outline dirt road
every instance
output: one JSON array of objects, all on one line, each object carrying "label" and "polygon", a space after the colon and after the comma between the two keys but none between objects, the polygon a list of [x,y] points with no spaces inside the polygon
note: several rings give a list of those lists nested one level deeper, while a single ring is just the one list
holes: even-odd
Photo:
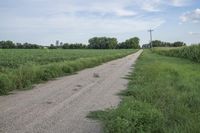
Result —
[{"label": "dirt road", "polygon": [[131,70],[131,67],[138,57],[142,51],[141,50],[136,53],[123,58],[112,61],[96,67],[83,70],[74,75],[64,77],[42,84],[35,86],[32,90],[17,92],[14,94],[6,96],[0,96],[0,132],[7,133],[97,133],[101,132],[101,125],[97,122],[86,118],[86,115],[91,111],[108,108],[115,106],[119,103],[120,99],[116,94],[122,90],[126,88],[128,81],[121,77],[125,77]]}]

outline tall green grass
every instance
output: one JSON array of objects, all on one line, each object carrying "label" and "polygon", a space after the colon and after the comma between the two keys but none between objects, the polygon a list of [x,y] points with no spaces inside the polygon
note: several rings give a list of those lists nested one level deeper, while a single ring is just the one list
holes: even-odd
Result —
[{"label": "tall green grass", "polygon": [[[0,95],[8,94],[10,91],[18,89],[18,90],[30,88],[33,84],[38,83],[42,81],[46,81],[50,79],[70,74],[83,69],[86,68],[92,67],[111,60],[123,57],[127,55],[137,51],[138,50],[82,50],[71,50],[73,51],[67,50],[65,51],[61,50],[61,53],[59,57],[59,51],[53,51],[51,52],[56,52],[56,56],[57,58],[61,57],[62,59],[65,58],[65,60],[56,62],[54,61],[51,62],[52,56],[49,56],[50,60],[46,57],[49,57],[43,53],[39,53],[43,51],[36,51],[35,49],[33,54],[29,50],[25,50],[19,51],[16,50],[15,52],[22,52],[23,57],[21,58],[23,63],[22,64],[18,63],[21,61],[16,61],[12,59],[8,61],[17,65],[14,67],[10,67],[10,65],[7,66],[3,65],[0,70]],[[44,64],[41,64],[36,60],[40,57],[40,60],[44,60],[47,59],[48,61]],[[28,52],[26,53],[30,52],[29,54],[30,54],[27,58],[33,59],[29,61],[27,60],[24,61],[23,59],[25,59],[27,54],[23,52]],[[30,55],[35,55],[35,51],[38,54],[35,59]],[[9,57],[11,57],[15,59],[15,54]],[[63,52],[70,52],[70,54],[65,53]],[[70,56],[74,58],[73,61],[70,57]],[[68,57],[62,56],[64,55],[68,55]],[[41,58],[39,55],[42,55]],[[17,56],[20,58],[18,54]]]},{"label": "tall green grass", "polygon": [[195,45],[183,47],[174,49],[154,49],[153,51],[159,54],[169,56],[178,57],[185,58],[191,60],[195,62],[199,62],[200,64],[200,44],[196,45]]},{"label": "tall green grass", "polygon": [[18,68],[19,66],[26,65],[26,64],[31,62],[32,64],[39,65],[45,65],[51,63],[57,63],[65,61],[72,61],[81,58],[97,57],[101,57],[102,55],[106,56],[114,54],[120,54],[123,52],[125,53],[129,51],[130,50],[124,51],[126,50],[90,50],[86,49],[82,50],[78,49],[70,49],[72,50],[66,49],[67,50],[59,49],[0,49],[0,70],[4,68]]},{"label": "tall green grass", "polygon": [[122,101],[116,109],[109,109],[105,111],[99,111],[90,113],[89,117],[94,119],[98,119],[103,122],[104,128],[106,133],[199,133],[200,129],[200,64],[192,62],[188,60],[158,55],[153,53],[149,51],[144,51],[142,55],[137,62],[133,73],[129,77],[130,81],[127,89],[120,94],[123,96]]}]

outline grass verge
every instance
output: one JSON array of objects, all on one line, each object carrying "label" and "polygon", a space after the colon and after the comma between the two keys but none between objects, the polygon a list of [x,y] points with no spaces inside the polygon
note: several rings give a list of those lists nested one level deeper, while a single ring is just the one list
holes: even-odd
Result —
[{"label": "grass verge", "polygon": [[163,56],[155,54],[147,50],[145,50],[138,60],[133,73],[129,76],[130,80],[127,90],[124,91],[120,94],[123,96],[122,101],[116,109],[108,109],[104,111],[100,111],[92,112],[87,116],[90,118],[97,119],[103,122],[105,133],[198,133],[200,130],[200,64],[192,62],[188,60],[178,58],[170,57]]}]

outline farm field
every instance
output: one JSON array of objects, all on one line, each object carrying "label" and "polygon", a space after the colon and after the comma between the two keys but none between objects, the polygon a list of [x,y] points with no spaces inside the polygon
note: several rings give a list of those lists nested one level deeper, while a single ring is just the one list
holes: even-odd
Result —
[{"label": "farm field", "polygon": [[125,55],[128,53],[132,52],[132,50],[66,50],[60,49],[56,50],[46,49],[28,49],[30,50],[24,49],[0,49],[0,67],[3,68],[16,68],[22,65],[24,65],[30,63],[37,65],[45,65],[51,63],[57,63],[65,61],[71,61],[82,58],[110,56],[115,56],[120,55],[124,53]]},{"label": "farm field", "polygon": [[33,84],[48,80],[53,78],[70,74],[82,69],[95,66],[108,61],[128,55],[137,51],[138,50],[60,50],[62,49],[52,50],[46,49],[34,50],[20,49],[22,50],[14,49],[1,49],[0,52],[0,95],[6,94],[10,91],[17,89],[25,89],[30,88]]},{"label": "farm field", "polygon": [[88,115],[89,118],[101,120],[104,126],[104,131],[107,133],[138,133],[145,132],[170,133],[174,132],[179,133],[196,133],[200,131],[200,86],[200,64],[190,60],[172,57],[165,56],[153,53],[149,50],[145,50],[137,62],[135,66],[134,71],[128,77],[130,81],[129,82],[128,89],[122,92],[121,93],[122,97],[122,101],[117,109],[108,109],[104,111],[100,111],[92,112]]},{"label": "farm field", "polygon": [[200,44],[196,45],[188,46],[180,47],[176,47],[172,48],[168,47],[169,48],[163,47],[154,48],[153,51],[159,54],[168,56],[177,57],[188,59],[195,62],[199,62],[200,64]]}]

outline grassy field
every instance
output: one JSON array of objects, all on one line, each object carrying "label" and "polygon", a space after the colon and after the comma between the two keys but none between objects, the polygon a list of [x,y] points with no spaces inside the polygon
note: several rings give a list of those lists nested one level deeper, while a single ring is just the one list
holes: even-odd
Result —
[{"label": "grassy field", "polygon": [[33,84],[48,80],[57,77],[67,75],[82,69],[95,66],[108,61],[125,56],[132,53],[138,50],[60,50],[62,49],[56,50],[41,49],[39,50],[28,50],[6,49],[2,50],[1,48],[0,53],[0,95],[6,94],[10,91],[18,89],[30,88]]},{"label": "grassy field", "polygon": [[71,61],[82,58],[99,57],[112,55],[116,56],[117,54],[122,55],[120,54],[125,53],[126,54],[130,52],[130,50],[125,51],[125,50],[81,50],[65,50],[59,49],[59,50],[39,49],[28,49],[30,50],[24,49],[0,49],[0,68],[16,68],[22,65],[24,65],[28,63],[31,63],[37,65],[45,65],[51,63],[57,63],[65,61]]},{"label": "grassy field", "polygon": [[200,44],[196,45],[182,47],[172,48],[164,48],[166,47],[160,48],[154,48],[154,50],[153,51],[159,54],[168,56],[177,57],[183,58],[191,60],[195,62],[199,62],[200,64]]},{"label": "grassy field", "polygon": [[153,53],[148,50],[145,50],[142,55],[137,62],[134,72],[129,76],[130,81],[127,90],[121,93],[122,97],[122,101],[119,106],[115,109],[109,109],[105,111],[101,111],[91,112],[88,117],[95,119],[101,120],[103,122],[105,129],[104,127],[106,133],[174,133],[199,133],[200,129],[200,64],[184,59],[164,56]]}]

